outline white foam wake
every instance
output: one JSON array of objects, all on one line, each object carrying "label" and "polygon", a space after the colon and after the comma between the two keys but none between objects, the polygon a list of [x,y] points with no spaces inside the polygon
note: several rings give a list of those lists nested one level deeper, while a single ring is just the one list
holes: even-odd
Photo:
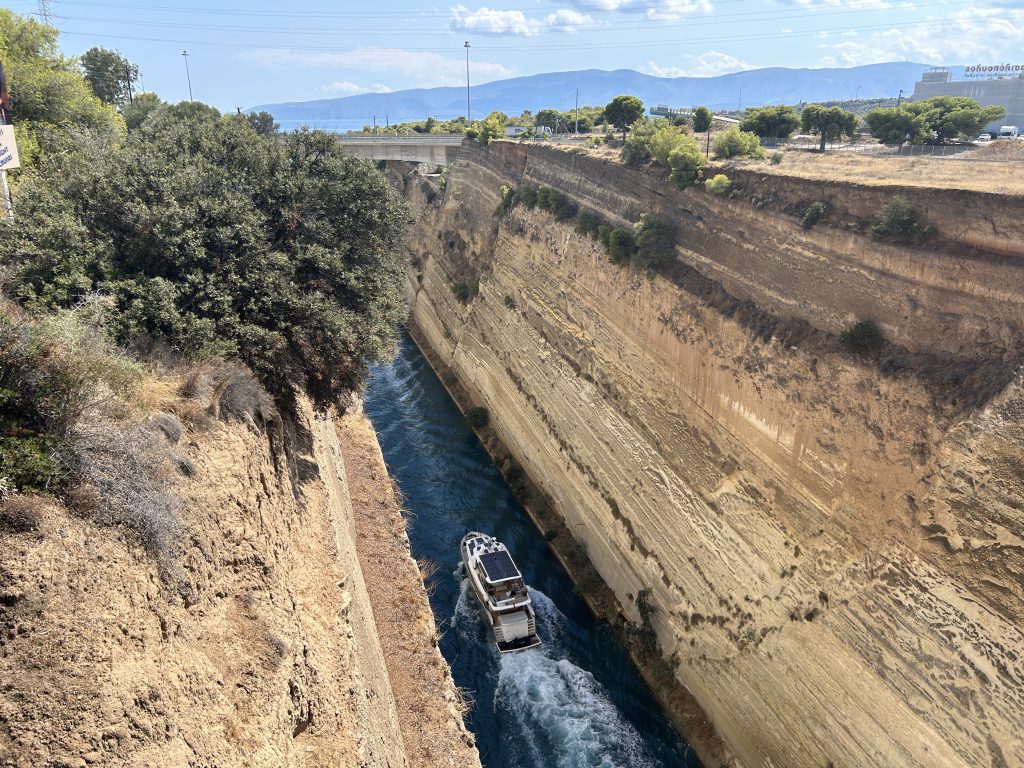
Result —
[{"label": "white foam wake", "polygon": [[638,732],[621,715],[602,687],[591,674],[565,659],[552,659],[541,649],[502,655],[495,701],[495,709],[516,721],[519,742],[535,763],[563,768],[644,768],[653,766]]}]

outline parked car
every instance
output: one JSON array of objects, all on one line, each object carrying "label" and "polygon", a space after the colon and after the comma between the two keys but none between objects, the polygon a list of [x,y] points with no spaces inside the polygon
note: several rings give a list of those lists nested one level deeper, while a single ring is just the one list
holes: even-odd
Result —
[{"label": "parked car", "polygon": [[992,138],[990,133],[981,133],[976,140],[976,143],[981,143],[990,142]]}]

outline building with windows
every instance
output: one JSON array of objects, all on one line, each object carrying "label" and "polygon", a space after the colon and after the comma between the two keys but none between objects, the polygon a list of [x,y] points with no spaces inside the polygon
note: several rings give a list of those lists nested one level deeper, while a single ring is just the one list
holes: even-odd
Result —
[{"label": "building with windows", "polygon": [[997,133],[1002,125],[1013,125],[1024,127],[1024,65],[989,65],[969,66],[965,68],[964,79],[954,81],[952,69],[946,68],[934,68],[924,73],[920,81],[916,83],[913,95],[914,100],[921,100],[938,96],[965,96],[974,99],[981,105],[999,105],[1006,109],[1006,117],[984,127],[987,132]]}]

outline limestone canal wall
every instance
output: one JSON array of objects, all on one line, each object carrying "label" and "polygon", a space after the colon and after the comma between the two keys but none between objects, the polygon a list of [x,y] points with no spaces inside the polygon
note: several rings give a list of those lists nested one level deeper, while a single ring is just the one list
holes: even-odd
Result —
[{"label": "limestone canal wall", "polygon": [[[417,212],[408,285],[412,323],[430,352],[450,367],[476,404],[488,408],[491,427],[581,541],[629,620],[638,621],[634,596],[649,588],[660,647],[677,677],[694,694],[740,762],[748,766],[1024,766],[1024,703],[1024,385],[1019,370],[1024,325],[1019,197],[915,189],[912,201],[940,233],[923,247],[886,246],[867,237],[873,212],[901,191],[734,172],[734,194],[721,199],[697,188],[679,192],[654,170],[634,170],[584,152],[497,142],[486,148],[467,144],[445,177],[421,176],[411,168],[394,168]],[[677,225],[676,264],[654,275],[612,265],[601,245],[543,211],[518,207],[496,216],[501,186],[550,185],[619,227],[652,213]],[[888,343],[870,355],[844,350],[837,334],[863,317],[877,321]],[[830,218],[810,231],[799,227],[799,202],[823,199],[832,204]],[[961,211],[986,213],[956,227]]]}]

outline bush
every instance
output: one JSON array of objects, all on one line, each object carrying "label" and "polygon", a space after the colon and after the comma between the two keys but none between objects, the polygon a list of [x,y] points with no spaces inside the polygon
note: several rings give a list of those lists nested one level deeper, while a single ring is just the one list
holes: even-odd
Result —
[{"label": "bush", "polygon": [[500,189],[500,200],[494,214],[499,217],[504,217],[512,208],[516,201],[516,191],[506,185],[502,185]]},{"label": "bush", "polygon": [[537,197],[536,204],[540,209],[549,211],[557,221],[567,221],[574,218],[578,211],[578,205],[570,198],[555,189],[548,187],[540,187],[537,191]]},{"label": "bush", "polygon": [[825,203],[819,201],[815,201],[808,205],[802,214],[801,225],[804,230],[809,229],[813,226],[826,215],[828,209]]},{"label": "bush", "polygon": [[783,152],[777,151],[771,154],[769,158],[771,165],[778,165],[782,163],[783,157]]},{"label": "bush", "polygon": [[900,197],[895,197],[883,207],[875,224],[871,231],[871,235],[874,239],[902,243],[920,243],[932,236],[934,232],[933,228],[922,223],[917,212],[907,199]]},{"label": "bush", "polygon": [[607,249],[611,262],[617,264],[623,264],[628,262],[636,251],[636,245],[633,233],[631,231],[619,228],[615,228],[610,231],[608,241]]},{"label": "bush", "polygon": [[725,195],[731,187],[731,181],[725,174],[718,174],[705,181],[705,186],[708,191],[716,195]]},{"label": "bush", "polygon": [[506,294],[503,301],[505,306],[510,309],[515,309],[517,305],[515,300],[513,296],[509,294]]},{"label": "bush", "polygon": [[636,249],[632,259],[634,265],[642,269],[650,269],[663,266],[673,260],[675,255],[675,228],[672,224],[658,219],[650,214],[641,214],[641,220],[636,227]]},{"label": "bush", "polygon": [[600,224],[597,230],[596,238],[601,245],[604,246],[606,250],[609,248],[610,236],[613,229],[609,224]]},{"label": "bush", "polygon": [[0,476],[21,492],[62,492],[74,481],[79,466],[74,443],[75,432],[82,419],[101,402],[105,391],[124,396],[133,390],[141,374],[140,369],[109,344],[104,333],[102,309],[97,302],[88,302],[76,310],[65,310],[43,320],[16,318],[0,313]]},{"label": "bush", "polygon": [[479,283],[478,279],[473,279],[468,281],[452,283],[450,286],[453,294],[460,303],[465,304],[472,300],[479,292]]},{"label": "bush", "polygon": [[753,133],[741,131],[738,127],[733,126],[716,138],[713,144],[714,152],[718,158],[746,157],[761,159],[765,157],[765,152],[757,136]]},{"label": "bush", "polygon": [[840,336],[840,340],[845,347],[852,352],[863,353],[878,349],[884,341],[881,331],[875,322],[868,320],[862,320],[844,330]]},{"label": "bush", "polygon": [[668,163],[671,169],[670,179],[679,189],[683,189],[696,183],[707,161],[697,142],[690,137],[685,137],[688,141],[677,147],[669,154]]},{"label": "bush", "polygon": [[592,237],[596,237],[601,223],[601,219],[599,215],[593,211],[588,209],[580,209],[576,217],[576,232],[582,235],[588,235]]},{"label": "bush", "polygon": [[489,412],[487,408],[478,406],[469,409],[465,415],[465,420],[470,427],[475,430],[479,430],[487,426],[489,422]]},{"label": "bush", "polygon": [[536,187],[524,185],[519,188],[517,195],[518,201],[528,210],[532,210],[536,207],[538,200],[538,191]]},{"label": "bush", "polygon": [[85,293],[102,288],[114,298],[110,326],[119,343],[163,343],[195,358],[220,353],[243,360],[277,398],[290,402],[295,388],[305,390],[319,407],[333,404],[361,383],[368,364],[387,355],[393,347],[396,324],[403,318],[404,236],[410,217],[406,203],[370,162],[347,156],[333,134],[302,130],[275,137],[260,136],[245,117],[221,117],[209,107],[188,103],[159,109],[117,146],[80,135],[73,151],[57,154],[19,183],[19,211],[0,241],[0,262],[12,268],[11,290],[22,302],[42,308],[72,307]]}]

